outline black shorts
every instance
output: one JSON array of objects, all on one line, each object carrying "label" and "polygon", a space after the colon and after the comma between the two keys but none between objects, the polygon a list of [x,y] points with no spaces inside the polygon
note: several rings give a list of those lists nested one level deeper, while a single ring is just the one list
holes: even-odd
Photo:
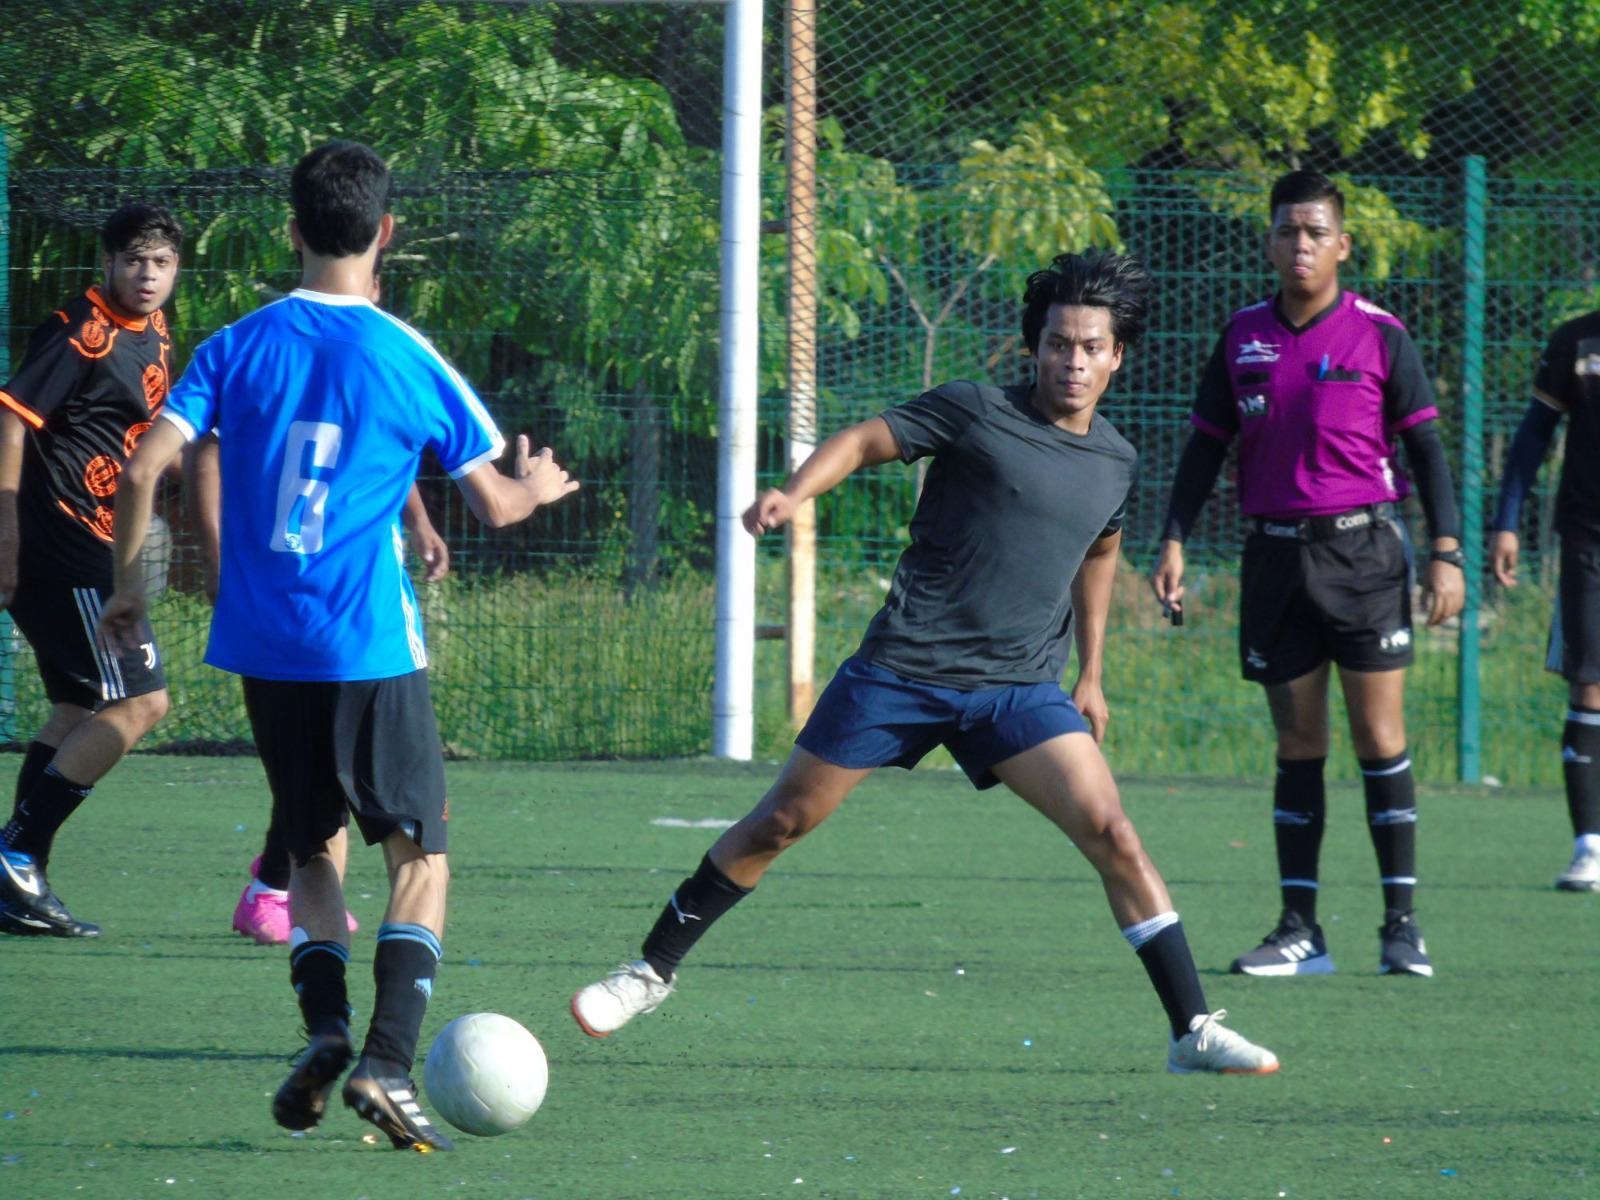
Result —
[{"label": "black shorts", "polygon": [[1330,659],[1349,671],[1378,672],[1408,666],[1414,659],[1410,593],[1411,552],[1402,526],[1393,521],[1382,520],[1316,542],[1253,532],[1246,540],[1243,560],[1239,651],[1243,678],[1267,685],[1284,683],[1306,674]]},{"label": "black shorts", "polygon": [[1600,541],[1581,535],[1563,535],[1560,548],[1559,588],[1550,635],[1546,666],[1573,684],[1600,684]]},{"label": "black shorts", "polygon": [[141,625],[139,648],[127,652],[114,648],[96,634],[96,624],[112,589],[31,577],[25,573],[8,608],[15,624],[33,649],[47,698],[54,704],[71,704],[92,711],[114,701],[159,692],[167,686],[159,651],[148,619]]},{"label": "black shorts", "polygon": [[243,679],[244,698],[255,741],[273,796],[273,817],[296,861],[302,863],[344,825],[348,809],[369,845],[404,827],[425,853],[445,853],[448,810],[441,748],[425,669],[410,674],[379,680],[312,682]]}]

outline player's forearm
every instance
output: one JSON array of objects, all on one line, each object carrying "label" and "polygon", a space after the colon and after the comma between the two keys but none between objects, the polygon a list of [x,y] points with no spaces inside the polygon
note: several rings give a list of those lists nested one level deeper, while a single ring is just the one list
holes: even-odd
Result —
[{"label": "player's forearm", "polygon": [[144,575],[139,563],[140,555],[148,530],[154,499],[155,477],[132,477],[125,471],[119,483],[116,500],[114,526],[114,591],[124,594],[142,594],[144,587]]},{"label": "player's forearm", "polygon": [[1118,557],[1119,535],[1106,541],[1107,545],[1092,551],[1085,559],[1071,586],[1075,617],[1075,634],[1080,680],[1098,682],[1103,675],[1105,637]]},{"label": "player's forearm", "polygon": [[1514,436],[1507,456],[1493,529],[1497,531],[1515,531],[1519,528],[1521,508],[1534,483],[1562,414],[1536,397],[1531,401]]},{"label": "player's forearm", "polygon": [[798,504],[825,494],[856,471],[869,466],[879,465],[898,457],[898,448],[886,422],[881,418],[874,418],[829,436],[783,484],[781,490]]},{"label": "player's forearm", "polygon": [[14,513],[15,498],[20,485],[26,434],[26,429],[21,420],[12,412],[0,410],[0,497],[9,497]]},{"label": "player's forearm", "polygon": [[435,531],[428,514],[417,484],[413,483],[408,493],[402,513],[402,521],[405,528],[414,536],[433,535]]},{"label": "player's forearm", "polygon": [[220,554],[220,454],[218,444],[214,437],[207,437],[187,447],[183,456],[186,490],[190,512],[196,528],[202,551],[213,563]]},{"label": "player's forearm", "polygon": [[540,507],[535,492],[522,481],[501,474],[491,469],[482,488],[464,491],[468,507],[479,521],[492,528],[504,528],[529,518]]}]

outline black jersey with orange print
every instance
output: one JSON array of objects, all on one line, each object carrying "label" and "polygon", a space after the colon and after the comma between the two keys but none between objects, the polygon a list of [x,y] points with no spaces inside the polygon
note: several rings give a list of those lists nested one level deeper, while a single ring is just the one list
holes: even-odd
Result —
[{"label": "black jersey with orange print", "polygon": [[57,580],[108,585],[112,575],[113,508],[118,479],[127,458],[164,403],[170,386],[171,343],[164,314],[158,310],[146,318],[130,319],[116,314],[95,287],[49,316],[34,333],[21,367],[0,390],[0,402],[30,427],[18,499],[21,570]]}]

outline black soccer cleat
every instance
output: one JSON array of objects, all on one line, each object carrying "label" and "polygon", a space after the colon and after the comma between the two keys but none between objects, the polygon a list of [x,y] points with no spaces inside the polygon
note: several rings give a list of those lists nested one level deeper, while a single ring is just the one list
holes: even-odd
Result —
[{"label": "black soccer cleat", "polygon": [[1235,959],[1230,966],[1231,973],[1265,977],[1303,975],[1326,975],[1334,973],[1335,967],[1319,925],[1306,923],[1298,913],[1290,909],[1284,909],[1278,924],[1263,940],[1259,946]]},{"label": "black soccer cleat", "polygon": [[272,1109],[274,1120],[282,1127],[296,1131],[308,1130],[316,1126],[325,1114],[332,1088],[351,1061],[353,1054],[347,1031],[313,1036],[307,1046],[296,1058],[293,1070],[274,1095]]},{"label": "black soccer cleat", "polygon": [[30,855],[8,852],[0,854],[0,932],[15,936],[98,937],[101,931],[98,925],[77,920],[50,888],[42,867]]},{"label": "black soccer cleat", "polygon": [[412,1149],[420,1153],[454,1150],[454,1143],[431,1124],[419,1105],[415,1085],[407,1075],[379,1076],[366,1058],[362,1058],[345,1083],[341,1093],[345,1104],[388,1136],[395,1149]]},{"label": "black soccer cleat", "polygon": [[1386,914],[1385,924],[1380,927],[1380,960],[1378,973],[1382,975],[1412,975],[1431,978],[1434,971],[1427,954],[1422,934],[1412,911],[1398,912],[1392,910]]}]

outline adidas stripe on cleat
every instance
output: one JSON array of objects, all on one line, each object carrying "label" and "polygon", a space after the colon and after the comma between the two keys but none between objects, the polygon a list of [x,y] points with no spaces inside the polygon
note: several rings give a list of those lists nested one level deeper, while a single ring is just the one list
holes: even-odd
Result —
[{"label": "adidas stripe on cleat", "polygon": [[415,1149],[419,1153],[454,1150],[454,1142],[436,1129],[419,1106],[415,1084],[407,1076],[381,1077],[375,1074],[367,1060],[363,1059],[345,1082],[342,1093],[345,1104],[388,1136],[395,1149]]},{"label": "adidas stripe on cleat", "polygon": [[1265,977],[1304,975],[1328,975],[1334,973],[1335,967],[1319,925],[1305,923],[1298,913],[1285,909],[1278,924],[1263,940],[1257,948],[1235,959],[1230,966],[1231,973]]}]

